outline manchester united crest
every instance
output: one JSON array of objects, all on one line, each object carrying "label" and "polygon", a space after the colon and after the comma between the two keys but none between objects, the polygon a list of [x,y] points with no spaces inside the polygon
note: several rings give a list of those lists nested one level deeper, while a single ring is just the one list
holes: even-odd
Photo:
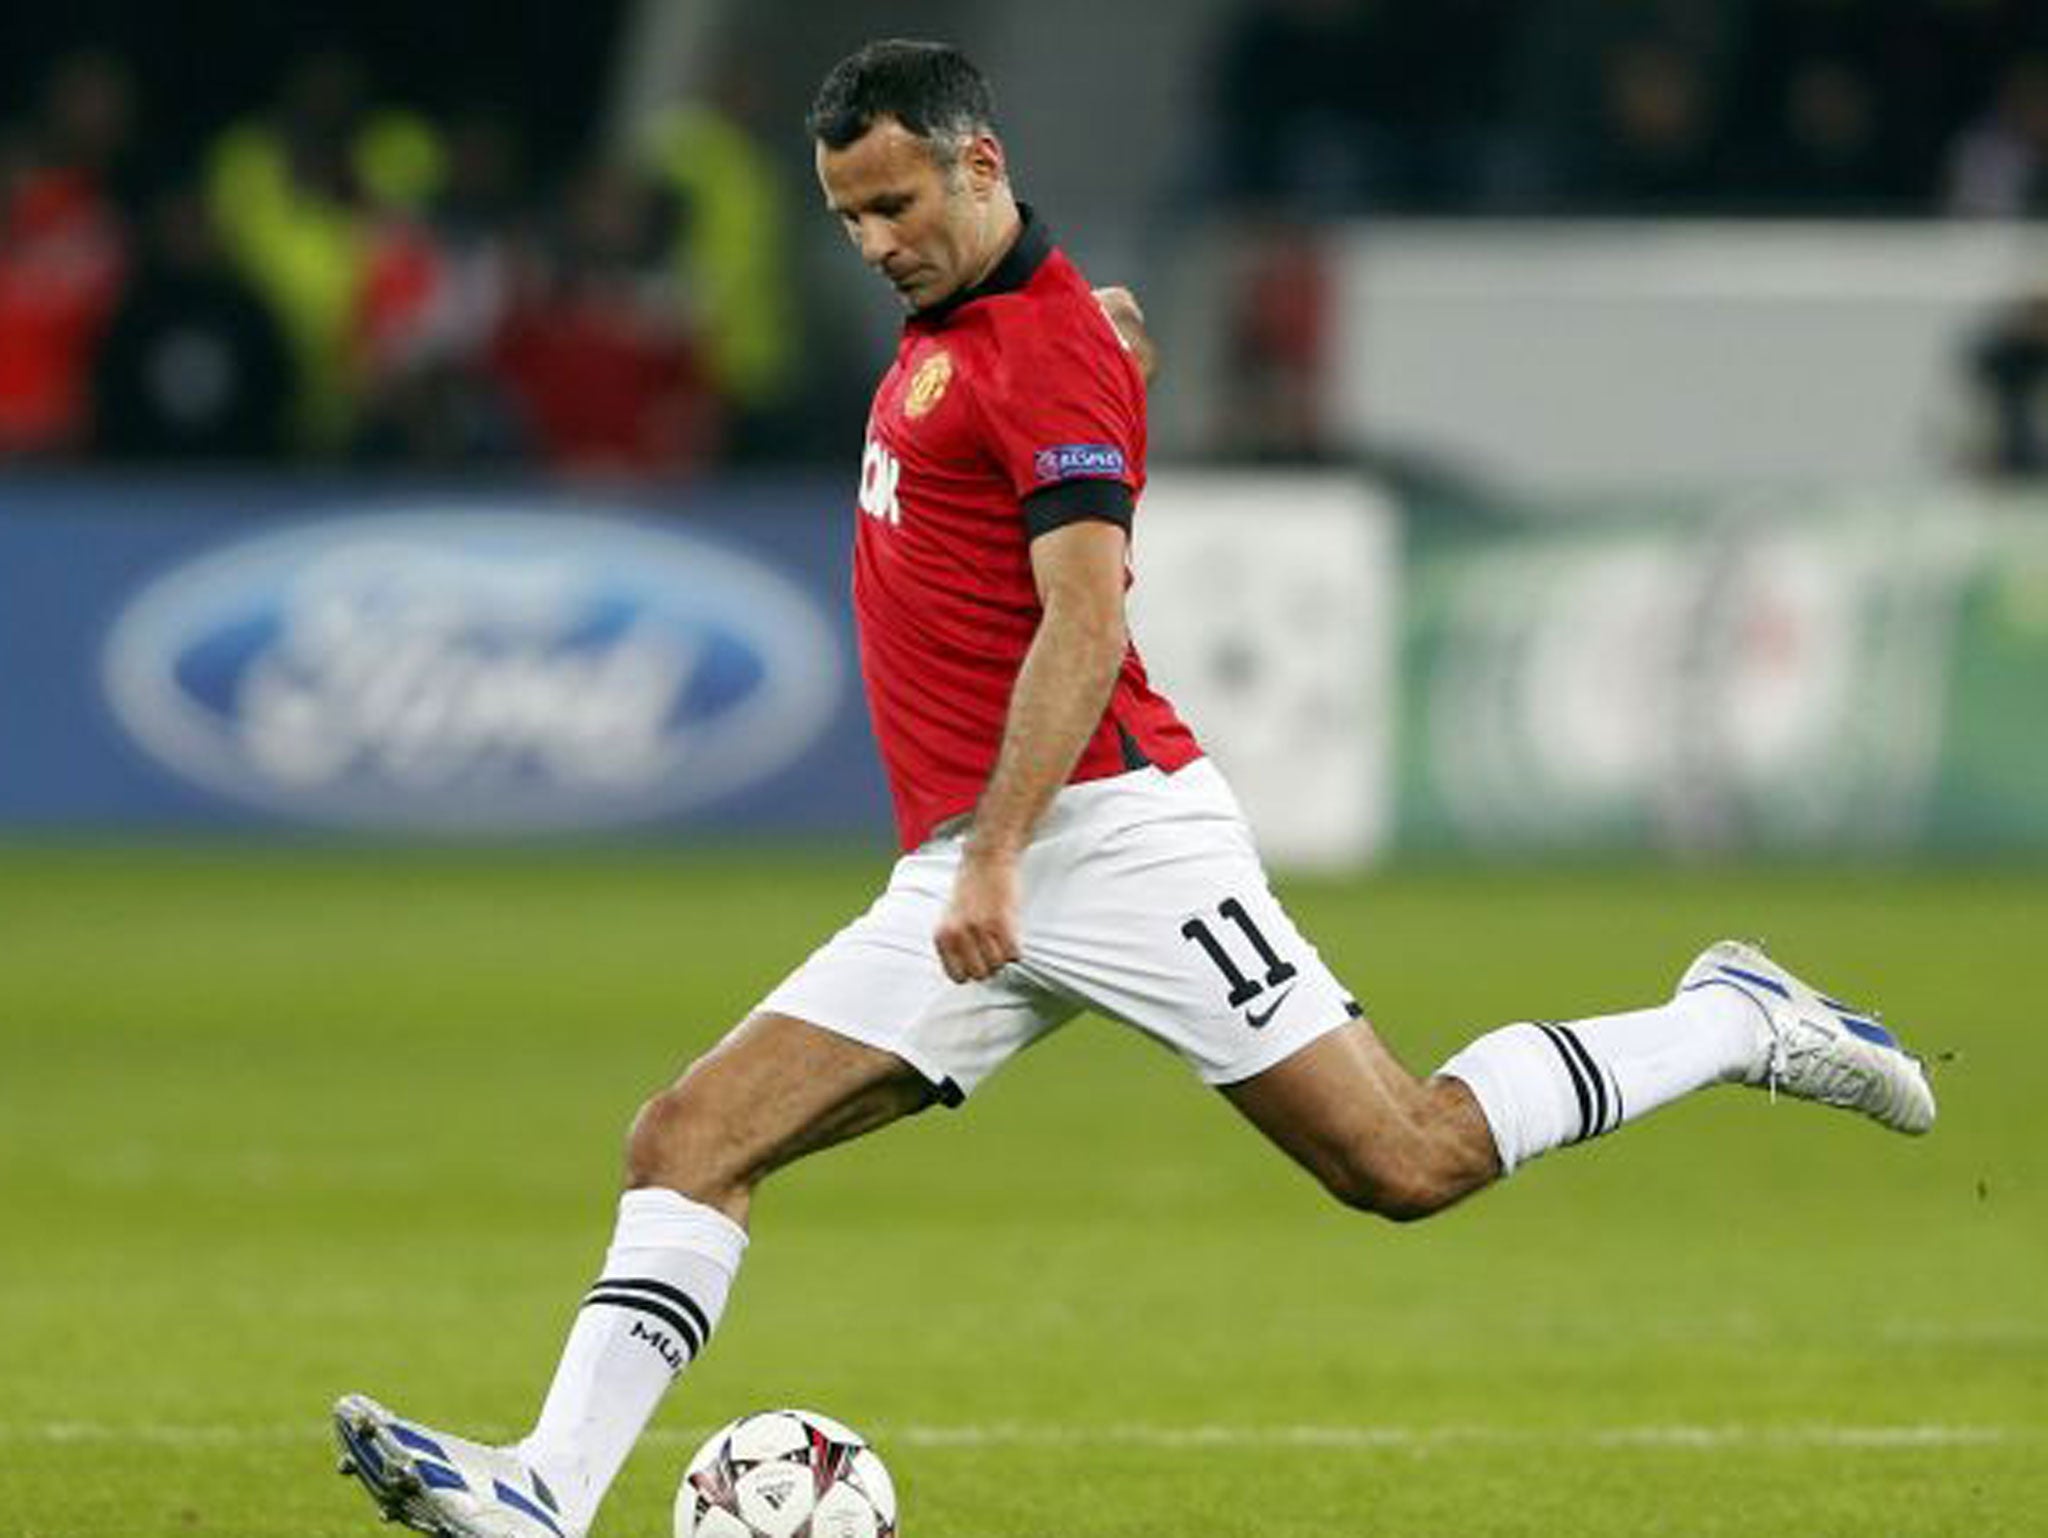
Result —
[{"label": "manchester united crest", "polygon": [[953,375],[953,364],[948,352],[941,350],[931,354],[916,368],[904,398],[904,410],[907,417],[917,419],[929,413],[943,397]]}]

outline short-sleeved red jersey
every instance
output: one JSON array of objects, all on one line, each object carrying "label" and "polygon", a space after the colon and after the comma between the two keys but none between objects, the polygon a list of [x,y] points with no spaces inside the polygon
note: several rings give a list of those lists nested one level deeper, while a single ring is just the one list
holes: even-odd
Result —
[{"label": "short-sleeved red jersey", "polygon": [[[1116,505],[1128,506],[1145,485],[1146,413],[1143,377],[1081,275],[1027,209],[1019,240],[983,283],[906,321],[897,354],[873,399],[861,469],[853,586],[863,676],[904,848],[916,848],[943,821],[974,808],[995,765],[1015,681],[1042,615],[1028,553],[1032,531],[1067,515],[1033,518],[1033,512],[1087,504],[1090,491],[1113,492]],[[1135,647],[1127,648],[1107,709],[1076,764],[1071,781],[1103,778],[1149,764],[1174,770],[1201,756],[1200,747],[1167,700],[1151,689]]]}]

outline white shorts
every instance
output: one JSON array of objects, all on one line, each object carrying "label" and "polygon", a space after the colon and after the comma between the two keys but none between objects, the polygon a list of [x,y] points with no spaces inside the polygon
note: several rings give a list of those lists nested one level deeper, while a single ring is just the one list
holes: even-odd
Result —
[{"label": "white shorts", "polygon": [[956,1104],[1008,1059],[1086,1007],[1129,1024],[1175,1049],[1211,1084],[1229,1084],[1258,1074],[1359,1013],[1357,1005],[1292,923],[1271,891],[1241,809],[1219,771],[1205,759],[1168,774],[1152,767],[1067,787],[1058,794],[1022,859],[1022,958],[981,983],[955,984],[945,976],[932,938],[952,888],[965,834],[938,835],[897,862],[887,888],[867,912],[823,945],[758,1006],[894,1053],[931,1081],[946,1104]]}]

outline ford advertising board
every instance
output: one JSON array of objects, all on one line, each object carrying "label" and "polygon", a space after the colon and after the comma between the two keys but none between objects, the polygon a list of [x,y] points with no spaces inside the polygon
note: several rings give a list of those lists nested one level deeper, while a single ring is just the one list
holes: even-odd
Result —
[{"label": "ford advertising board", "polygon": [[11,493],[0,508],[0,704],[9,773],[0,776],[0,820],[24,826],[296,828],[389,836],[496,838],[662,827],[712,833],[886,835],[888,812],[850,663],[845,532],[806,483],[725,494],[678,517],[598,508],[576,494],[409,498],[387,487],[359,495],[239,482],[218,489],[199,482],[142,498],[120,485]]},{"label": "ford advertising board", "polygon": [[606,518],[466,511],[336,518],[242,541],[166,573],[140,592],[115,624],[104,653],[104,683],[118,719],[156,759],[212,790],[294,816],[361,827],[505,833],[599,826],[669,814],[767,776],[805,750],[825,727],[843,685],[835,635],[814,601],[764,565],[685,534]]}]

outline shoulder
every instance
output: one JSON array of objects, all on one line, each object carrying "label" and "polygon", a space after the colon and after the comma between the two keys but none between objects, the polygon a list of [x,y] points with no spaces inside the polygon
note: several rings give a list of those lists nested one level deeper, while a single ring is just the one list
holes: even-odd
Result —
[{"label": "shoulder", "polygon": [[1106,388],[1119,392],[1135,387],[1142,394],[1142,378],[1117,332],[1077,269],[1056,251],[1027,288],[978,304],[960,318],[963,349],[976,364],[977,383],[989,391]]},{"label": "shoulder", "polygon": [[993,306],[992,321],[1002,329],[1026,339],[1062,346],[1077,352],[1098,351],[1113,353],[1121,350],[1120,340],[1086,278],[1064,253],[1055,248],[1027,287],[1012,296],[1010,304]]}]

